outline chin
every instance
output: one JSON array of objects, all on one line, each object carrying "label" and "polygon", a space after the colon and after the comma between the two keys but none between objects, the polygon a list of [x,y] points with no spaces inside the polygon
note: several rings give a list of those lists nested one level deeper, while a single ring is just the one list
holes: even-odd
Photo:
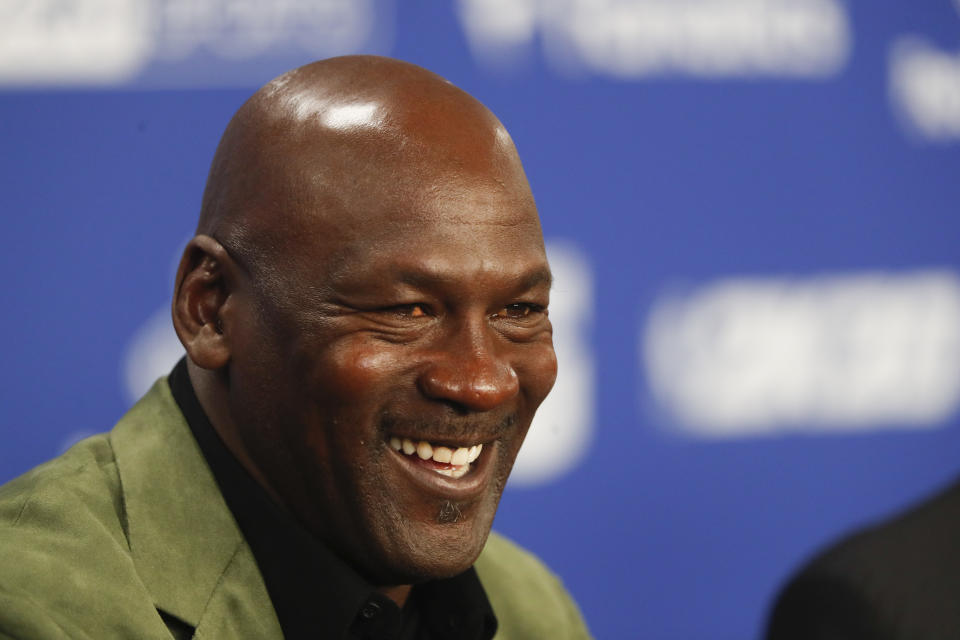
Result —
[{"label": "chin", "polygon": [[488,537],[492,520],[484,518],[484,523],[474,522],[470,519],[444,523],[438,522],[412,527],[406,522],[400,539],[394,539],[388,546],[395,550],[382,560],[381,567],[389,568],[385,573],[377,572],[376,583],[393,585],[402,584],[414,584],[426,581],[453,577],[469,569],[482,551]]}]

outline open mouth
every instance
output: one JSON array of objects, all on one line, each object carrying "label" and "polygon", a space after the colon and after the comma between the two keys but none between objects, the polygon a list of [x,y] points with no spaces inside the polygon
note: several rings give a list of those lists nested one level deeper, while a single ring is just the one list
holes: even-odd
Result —
[{"label": "open mouth", "polygon": [[392,449],[416,461],[439,474],[453,478],[459,478],[466,474],[480,455],[483,447],[480,443],[469,446],[448,446],[423,440],[415,441],[409,438],[393,436],[389,440],[389,444]]}]

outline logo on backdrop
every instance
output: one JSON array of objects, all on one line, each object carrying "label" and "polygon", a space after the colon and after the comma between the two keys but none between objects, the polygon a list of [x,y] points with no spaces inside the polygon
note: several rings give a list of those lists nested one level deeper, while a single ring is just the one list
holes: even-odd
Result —
[{"label": "logo on backdrop", "polygon": [[[393,0],[32,0],[13,0],[0,4],[0,84],[117,84],[136,80],[175,85],[262,81],[305,56],[322,57],[360,51],[388,52],[395,27]],[[477,60],[504,69],[530,50],[538,34],[547,59],[564,72],[590,72],[626,78],[671,74],[711,77],[748,76],[831,77],[846,67],[852,40],[848,17],[840,0],[477,0],[458,1],[461,24]],[[250,66],[252,60],[277,63]]]},{"label": "logo on backdrop", "polygon": [[118,84],[141,79],[172,85],[262,82],[308,57],[319,58],[366,50],[375,51],[388,49],[391,29],[384,28],[385,19],[391,16],[391,0],[153,0],[7,0],[0,4],[0,83],[18,85],[71,84]]},{"label": "logo on backdrop", "polygon": [[[926,39],[919,36],[904,36],[896,41],[890,51],[889,80],[889,90],[891,101],[898,114],[909,130],[926,140],[939,141],[960,139],[960,51],[952,52],[943,51]],[[960,0],[953,1],[960,18]],[[957,34],[960,35],[960,21],[957,21]]]},{"label": "logo on backdrop", "polygon": [[951,271],[920,271],[909,273],[871,273],[826,275],[809,278],[732,278],[714,282],[686,292],[667,295],[656,301],[642,333],[640,356],[655,401],[676,419],[675,426],[688,434],[712,439],[788,432],[844,432],[881,428],[928,428],[940,425],[960,407],[960,275]]},{"label": "logo on backdrop", "polygon": [[833,77],[845,67],[853,42],[846,11],[839,0],[614,0],[459,0],[461,21],[473,51],[480,60],[500,70],[514,66],[528,54],[538,32],[547,59],[563,72],[590,72],[625,78],[677,74],[699,77],[754,76],[785,76],[801,78]]},{"label": "logo on backdrop", "polygon": [[144,0],[76,0],[65,2],[50,0],[14,0],[0,3],[0,82],[7,84],[45,84],[56,83],[95,84],[120,82],[136,74],[148,59],[152,51],[151,32],[151,12]]},{"label": "logo on backdrop", "polygon": [[[0,86],[81,85],[202,86],[258,83],[303,60],[362,51],[388,53],[396,26],[394,0],[35,0],[10,0],[0,3]],[[681,75],[706,78],[745,77],[831,78],[843,71],[849,59],[854,36],[843,0],[458,0],[457,13],[471,49],[478,62],[503,73],[520,68],[538,43],[556,71],[574,75],[591,73],[626,79]],[[960,52],[944,51],[922,36],[906,35],[894,41],[889,53],[888,84],[891,105],[909,131],[926,140],[960,140]]]},{"label": "logo on backdrop", "polygon": [[[555,347],[559,363],[558,377],[554,389],[538,411],[519,456],[510,479],[511,486],[534,486],[548,483],[570,472],[588,453],[594,428],[594,404],[595,366],[590,340],[590,318],[593,307],[593,277],[591,268],[584,254],[572,244],[557,241],[548,243],[548,254],[555,281],[551,295],[550,318],[554,327]],[[160,376],[166,375],[185,352],[173,329],[168,304],[156,311],[134,332],[127,345],[122,366],[122,383],[130,403],[140,398]]]}]

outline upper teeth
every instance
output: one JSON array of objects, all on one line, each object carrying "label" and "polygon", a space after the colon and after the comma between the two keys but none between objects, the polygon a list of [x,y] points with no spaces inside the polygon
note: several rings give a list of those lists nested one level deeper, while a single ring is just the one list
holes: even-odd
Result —
[{"label": "upper teeth", "polygon": [[415,454],[423,460],[431,459],[439,463],[448,464],[458,467],[474,462],[479,456],[483,445],[479,444],[468,447],[459,447],[455,449],[440,445],[433,445],[427,441],[422,441],[415,442],[408,438],[400,438],[395,436],[390,438],[390,447],[397,451],[402,451],[407,455]]}]

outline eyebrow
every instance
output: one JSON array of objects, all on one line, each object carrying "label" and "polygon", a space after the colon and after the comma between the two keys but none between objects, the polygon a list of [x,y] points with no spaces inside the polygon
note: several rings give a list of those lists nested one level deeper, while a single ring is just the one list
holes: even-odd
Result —
[{"label": "eyebrow", "polygon": [[[422,287],[450,280],[439,272],[425,271],[411,271],[403,270],[398,275],[399,282],[415,287]],[[516,289],[521,290],[526,290],[545,285],[550,288],[553,283],[553,275],[548,266],[541,266],[522,274],[520,282]]]},{"label": "eyebrow", "polygon": [[549,267],[544,266],[526,274],[523,281],[522,288],[529,289],[542,285],[546,285],[548,287],[552,287],[553,281],[553,276]]}]

